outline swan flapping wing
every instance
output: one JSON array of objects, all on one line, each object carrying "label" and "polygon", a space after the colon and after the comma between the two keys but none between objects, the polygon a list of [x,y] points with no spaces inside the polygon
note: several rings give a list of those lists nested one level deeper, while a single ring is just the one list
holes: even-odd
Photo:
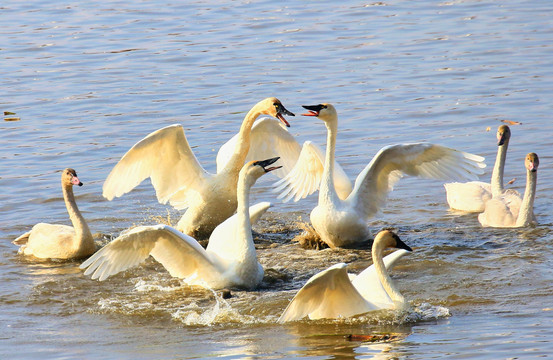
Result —
[{"label": "swan flapping wing", "polygon": [[91,275],[92,279],[98,279],[102,281],[113,275],[142,263],[150,255],[163,265],[173,277],[185,278],[197,271],[219,271],[199,243],[194,239],[167,225],[156,225],[154,226],[142,226],[134,228],[118,237],[98,251],[80,265],[81,270],[86,268],[85,275]]},{"label": "swan flapping wing", "polygon": [[[306,141],[303,146],[298,160],[292,170],[282,179],[274,184],[274,192],[280,193],[279,198],[286,202],[293,198],[295,202],[306,197],[319,189],[320,183],[324,169],[324,165],[325,155],[320,147],[310,141]],[[350,193],[352,189],[352,183],[339,164],[335,161],[334,172],[334,181],[336,192],[341,199],[345,199]]]},{"label": "swan flapping wing", "polygon": [[[272,172],[281,178],[290,172],[294,166],[302,149],[300,145],[281,122],[273,118],[264,117],[256,120],[251,130],[250,139],[250,147],[245,161],[248,162],[253,160],[273,158],[279,156],[279,165],[283,167]],[[233,155],[238,137],[237,133],[219,149],[216,160],[217,164],[217,173],[221,172]]]},{"label": "swan flapping wing", "polygon": [[311,319],[347,317],[367,312],[375,309],[359,293],[352,284],[349,279],[347,272],[347,265],[343,263],[339,263],[328,268],[310,278],[294,297],[278,320],[281,323],[289,321],[299,320],[307,316]]},{"label": "swan flapping wing", "polygon": [[[392,300],[383,287],[375,268],[374,264],[373,264],[356,276],[351,280],[352,284],[363,297],[380,308],[391,308],[395,305]],[[408,250],[400,249],[389,254],[383,258],[384,264],[387,271],[391,271],[399,259],[409,252]]]},{"label": "swan flapping wing", "polygon": [[155,190],[159,202],[164,204],[168,201],[179,210],[187,207],[186,194],[188,189],[197,189],[206,177],[210,176],[199,163],[192,151],[185,136],[184,131],[181,125],[176,124],[157,130],[138,142],[122,157],[109,174],[103,186],[103,196],[109,200],[129,192],[144,180],[149,177]]},{"label": "swan flapping wing", "polygon": [[438,145],[426,143],[414,143],[412,144],[399,144],[383,147],[357,177],[354,188],[348,199],[357,210],[367,218],[375,214],[385,203],[388,191],[392,190],[395,183],[404,175],[408,175],[431,179],[452,180],[474,180],[483,174],[485,166],[483,157]]}]

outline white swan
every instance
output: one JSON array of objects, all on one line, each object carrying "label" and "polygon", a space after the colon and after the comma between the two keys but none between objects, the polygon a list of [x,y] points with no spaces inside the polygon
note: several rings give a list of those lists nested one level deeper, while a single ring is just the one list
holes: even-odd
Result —
[{"label": "white swan", "polygon": [[[335,149],[338,120],[335,108],[329,103],[303,107],[311,111],[305,116],[315,116],[324,121],[328,131],[326,154],[320,184],[318,204],[312,211],[310,217],[312,225],[323,241],[331,247],[349,246],[366,240],[371,236],[367,227],[367,220],[376,214],[384,204],[389,190],[404,174],[426,178],[445,179],[475,179],[482,173],[485,166],[483,162],[484,158],[438,145],[425,143],[401,144],[386,146],[379,151],[356,179],[353,189],[344,200],[336,192],[334,180]],[[312,158],[308,159],[300,157],[293,170],[280,182],[284,184],[284,193],[305,194],[303,184],[313,182],[302,180],[311,175],[309,170],[318,159]]]},{"label": "white swan", "polygon": [[[251,137],[250,131],[256,118],[262,114],[273,116],[289,126],[283,115],[295,115],[285,109],[278,99],[271,97],[259,102],[246,114],[226,165],[215,174],[208,173],[199,163],[188,143],[181,125],[172,125],[153,132],[133,146],[121,159],[109,174],[103,186],[103,196],[110,200],[129,192],[146,178],[150,178],[159,202],[164,204],[168,201],[177,209],[187,209],[177,225],[177,229],[189,235],[197,237],[208,237],[215,227],[233,214],[236,209],[236,185],[240,170],[244,164],[249,150],[256,154],[255,149],[250,149]],[[277,156],[279,149],[276,145],[271,156]]]},{"label": "white swan", "polygon": [[444,184],[446,191],[447,201],[451,209],[459,210],[467,212],[483,212],[485,208],[485,204],[493,197],[497,197],[505,193],[503,180],[504,168],[508,146],[511,135],[510,128],[506,125],[500,125],[497,132],[498,148],[495,164],[491,176],[491,183],[487,183],[479,181],[473,181],[465,183],[461,183],[457,182]]},{"label": "white swan", "polygon": [[275,158],[262,161],[253,161],[244,165],[239,175],[238,186],[238,206],[237,213],[219,225],[212,233],[206,249],[202,248],[196,240],[167,225],[143,226],[135,228],[117,238],[97,252],[83,263],[79,268],[86,269],[85,275],[92,275],[93,279],[104,280],[110,276],[141,263],[150,255],[164,266],[172,276],[182,278],[189,284],[204,286],[216,289],[227,287],[253,288],[261,282],[264,272],[262,267],[257,260],[256,253],[251,231],[251,223],[255,222],[269,207],[270,203],[260,203],[248,209],[250,188],[261,175],[280,167],[268,167],[279,158]]},{"label": "white swan", "polygon": [[13,241],[14,244],[21,245],[18,252],[27,255],[31,255],[37,258],[66,259],[74,259],[83,258],[95,252],[96,248],[92,235],[86,222],[79,210],[76,203],[73,191],[73,185],[83,186],[83,184],[78,178],[75,170],[68,168],[63,170],[61,178],[62,191],[66,207],[73,227],[64,225],[41,223],[36,224],[30,231],[23,234]]},{"label": "white swan", "polygon": [[537,178],[537,171],[539,164],[538,154],[530,153],[525,158],[525,166],[527,170],[527,177],[526,188],[522,200],[518,194],[514,192],[507,192],[500,196],[494,197],[486,203],[484,212],[478,215],[478,219],[482,226],[489,227],[524,227],[536,223],[536,219],[533,210],[533,206],[536,192]]},{"label": "white swan", "polygon": [[[334,265],[310,278],[294,297],[278,320],[281,323],[289,321],[299,320],[307,316],[311,319],[332,318],[345,318],[375,310],[384,309],[403,309],[406,305],[405,298],[395,286],[388,273],[402,256],[412,250],[394,233],[388,230],[383,230],[376,235],[372,248],[372,254],[373,264],[358,275],[348,274],[346,264],[342,263]],[[382,254],[386,248],[401,248],[383,259]]]}]

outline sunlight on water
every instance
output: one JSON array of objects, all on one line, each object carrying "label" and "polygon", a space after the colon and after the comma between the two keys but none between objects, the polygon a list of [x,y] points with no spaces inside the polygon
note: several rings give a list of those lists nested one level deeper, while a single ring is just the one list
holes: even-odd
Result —
[{"label": "sunlight on water", "polygon": [[[552,135],[551,108],[553,101],[553,46],[550,19],[553,7],[549,1],[485,2],[478,1],[338,3],[295,1],[279,4],[263,1],[169,3],[159,2],[47,3],[32,1],[3,3],[2,56],[3,108],[0,186],[1,237],[0,280],[2,339],[0,358],[19,359],[287,358],[416,359],[443,358],[532,358],[552,355],[553,315],[553,236]],[[539,153],[540,164],[535,212],[539,225],[533,228],[509,229],[480,228],[476,215],[448,211],[442,182],[405,177],[396,184],[380,214],[367,224],[374,235],[382,228],[393,228],[414,251],[399,262],[390,274],[411,306],[406,312],[378,311],[347,319],[303,320],[279,325],[276,321],[294,295],[311,276],[337,263],[346,262],[351,273],[358,274],[372,263],[368,244],[357,249],[305,249],[299,242],[309,243],[309,213],[317,202],[317,193],[297,202],[282,203],[271,190],[276,177],[261,178],[252,190],[251,202],[270,201],[273,205],[253,229],[257,255],[266,272],[262,284],[253,291],[230,289],[231,297],[175,279],[153,258],[99,283],[83,275],[78,262],[38,261],[17,255],[17,247],[10,242],[40,222],[70,224],[59,183],[61,169],[75,167],[84,185],[75,191],[76,200],[99,246],[105,245],[131,227],[161,223],[176,224],[183,212],[159,203],[149,179],[130,192],[109,202],[101,196],[104,180],[122,155],[145,135],[171,124],[182,124],[194,154],[207,171],[214,172],[217,149],[237,132],[248,109],[266,96],[276,96],[297,116],[289,118],[291,134],[301,143],[308,140],[325,148],[326,130],[320,119],[300,116],[302,104],[334,103],[340,116],[335,158],[353,181],[382,146],[400,142],[433,142],[486,157],[487,168],[480,180],[489,182],[497,149],[495,128],[509,122],[513,134],[505,166],[505,180],[516,180],[507,186],[523,194],[525,183],[522,160],[527,152]]]}]

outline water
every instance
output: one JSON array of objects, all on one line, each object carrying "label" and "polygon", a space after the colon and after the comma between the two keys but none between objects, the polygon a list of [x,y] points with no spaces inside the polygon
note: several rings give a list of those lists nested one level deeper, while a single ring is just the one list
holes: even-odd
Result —
[{"label": "water", "polygon": [[[0,358],[104,359],[233,358],[398,358],[421,359],[438,358],[523,359],[551,356],[553,330],[552,159],[553,27],[550,1],[349,2],[208,2],[164,3],[159,1],[83,3],[12,1],[3,4],[0,45],[3,111],[13,112],[20,121],[2,121],[0,221],[0,297]],[[375,230],[392,226],[415,251],[397,265],[392,275],[415,311],[405,314],[383,312],[344,321],[305,321],[277,326],[276,320],[295,292],[311,275],[337,262],[348,262],[356,273],[371,263],[366,250],[304,250],[289,240],[300,233],[298,222],[306,221],[317,197],[282,205],[268,189],[273,179],[261,179],[254,189],[253,201],[272,201],[274,206],[255,230],[259,257],[268,274],[258,291],[236,291],[231,299],[223,300],[214,292],[187,286],[172,278],[154,260],[101,283],[83,277],[77,262],[32,262],[17,255],[12,240],[38,222],[69,223],[59,188],[59,170],[73,166],[86,186],[76,190],[78,204],[101,245],[131,225],[156,223],[161,217],[176,219],[179,213],[158,203],[147,181],[132,192],[109,203],[101,197],[101,185],[120,156],[147,133],[167,125],[181,122],[198,159],[210,171],[214,171],[216,149],[236,132],[245,113],[259,99],[276,95],[290,111],[301,113],[299,105],[332,102],[341,115],[336,157],[353,179],[382,145],[398,142],[431,141],[486,156],[488,165],[484,179],[489,179],[495,152],[495,130],[502,120],[516,121],[506,163],[506,179],[517,178],[512,187],[521,191],[524,186],[523,156],[532,150],[541,156],[535,212],[540,226],[517,230],[481,229],[474,215],[461,215],[448,211],[441,182],[406,178],[398,184],[382,214],[368,225]],[[326,130],[316,118],[290,117],[294,136],[324,145]],[[395,341],[375,344],[347,335],[398,334]]]}]

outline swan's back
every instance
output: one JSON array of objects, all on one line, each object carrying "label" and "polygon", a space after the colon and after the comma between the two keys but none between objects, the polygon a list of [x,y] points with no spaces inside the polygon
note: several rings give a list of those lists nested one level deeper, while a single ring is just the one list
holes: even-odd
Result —
[{"label": "swan's back", "polygon": [[491,187],[489,183],[478,181],[470,181],[472,182],[463,183],[457,182],[444,184],[446,192],[447,201],[451,209],[469,212],[482,212],[485,208],[485,203],[492,198]]}]

